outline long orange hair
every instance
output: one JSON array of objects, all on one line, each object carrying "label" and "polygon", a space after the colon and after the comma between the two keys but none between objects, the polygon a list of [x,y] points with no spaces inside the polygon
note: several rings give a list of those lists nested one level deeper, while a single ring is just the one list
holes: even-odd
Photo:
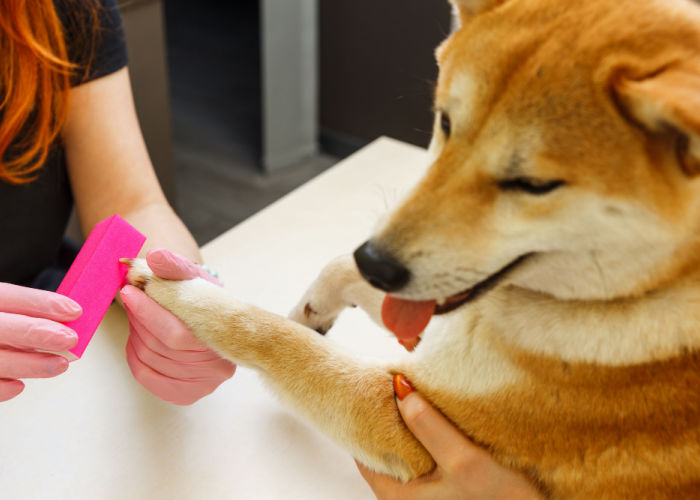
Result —
[{"label": "long orange hair", "polygon": [[56,11],[53,0],[0,0],[0,180],[15,184],[29,183],[36,177],[35,173],[44,163],[51,147],[67,117],[69,91],[71,83],[71,75],[79,69],[77,64],[69,60],[63,25]]}]

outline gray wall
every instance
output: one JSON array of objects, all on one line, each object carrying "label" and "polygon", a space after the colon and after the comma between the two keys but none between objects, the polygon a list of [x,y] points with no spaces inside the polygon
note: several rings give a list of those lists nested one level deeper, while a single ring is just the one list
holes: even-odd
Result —
[{"label": "gray wall", "polygon": [[422,146],[428,145],[432,123],[432,103],[433,83],[438,73],[433,50],[450,33],[451,9],[447,0],[356,0],[350,1],[320,0],[320,96],[322,136],[325,140],[368,141],[380,135],[386,135]]},{"label": "gray wall", "polygon": [[262,164],[268,172],[292,166],[316,153],[318,148],[318,60],[317,56],[318,38],[318,0],[261,0],[261,39],[262,77],[263,153]]}]

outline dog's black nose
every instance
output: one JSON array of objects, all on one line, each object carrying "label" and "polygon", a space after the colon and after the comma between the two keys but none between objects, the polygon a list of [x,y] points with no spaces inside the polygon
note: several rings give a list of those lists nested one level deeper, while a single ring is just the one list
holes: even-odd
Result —
[{"label": "dog's black nose", "polygon": [[388,292],[397,291],[407,284],[410,278],[410,272],[399,262],[389,254],[380,250],[369,241],[367,241],[354,252],[354,258],[361,274],[369,283],[375,287]]}]

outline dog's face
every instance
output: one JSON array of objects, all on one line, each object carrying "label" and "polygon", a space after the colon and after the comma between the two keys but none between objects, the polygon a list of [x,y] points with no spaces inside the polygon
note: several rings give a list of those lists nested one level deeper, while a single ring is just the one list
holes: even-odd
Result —
[{"label": "dog's face", "polygon": [[379,280],[358,258],[362,273],[381,288],[406,299],[463,301],[462,291],[502,279],[563,298],[600,299],[642,293],[660,284],[696,245],[700,215],[700,28],[700,8],[689,1],[590,0],[586,2],[553,0],[458,1],[461,26],[437,51],[440,73],[436,92],[434,137],[430,149],[432,165],[424,179],[398,208],[384,220],[370,241],[374,269],[383,260],[405,272],[379,272]]}]

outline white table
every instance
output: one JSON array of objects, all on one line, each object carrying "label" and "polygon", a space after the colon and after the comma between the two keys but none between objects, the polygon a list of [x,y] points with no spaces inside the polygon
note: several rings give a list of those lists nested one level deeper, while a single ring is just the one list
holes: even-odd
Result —
[{"label": "white table", "polygon": [[[242,368],[214,393],[189,408],[167,404],[150,395],[131,377],[124,355],[127,327],[125,313],[113,304],[82,360],[74,362],[66,373],[54,379],[28,381],[24,394],[0,406],[0,499],[32,499],[305,499],[342,500],[375,498],[358,473],[350,456],[288,410],[260,382],[256,373]],[[334,256],[354,250],[369,234],[378,216],[404,195],[426,169],[425,151],[388,139],[381,139],[205,246],[202,251],[208,264],[219,270],[228,289],[239,298],[286,315],[324,264]],[[398,355],[401,351],[393,338],[371,323],[361,311],[351,310],[344,313],[327,337],[348,349],[374,357]]]}]

